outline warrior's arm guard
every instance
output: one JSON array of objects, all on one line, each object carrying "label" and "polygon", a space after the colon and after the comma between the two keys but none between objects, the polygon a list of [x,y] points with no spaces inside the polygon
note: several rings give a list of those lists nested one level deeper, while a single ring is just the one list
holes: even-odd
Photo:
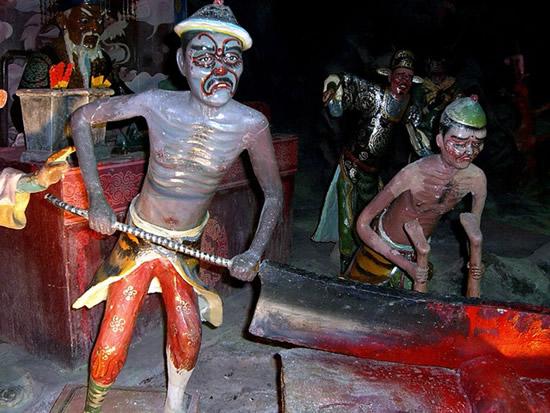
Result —
[{"label": "warrior's arm guard", "polygon": [[369,114],[372,114],[375,108],[377,95],[377,86],[366,80],[350,74],[345,73],[339,75],[342,81],[343,93],[342,103],[345,110],[355,110],[365,112]]}]

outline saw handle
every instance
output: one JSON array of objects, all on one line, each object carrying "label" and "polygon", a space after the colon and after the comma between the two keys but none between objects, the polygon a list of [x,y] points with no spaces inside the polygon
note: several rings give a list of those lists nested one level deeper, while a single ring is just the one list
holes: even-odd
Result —
[{"label": "saw handle", "polygon": [[428,256],[430,251],[430,246],[426,239],[421,226],[418,220],[413,220],[404,224],[404,228],[412,243],[416,252],[416,260],[417,268],[422,273],[421,277],[415,274],[411,274],[414,282],[413,287],[413,291],[423,292],[427,292],[427,282],[429,270]]},{"label": "saw handle", "polygon": [[479,219],[475,214],[469,213],[460,213],[460,221],[467,235],[469,242],[469,253],[470,255],[468,265],[467,297],[480,297],[481,281],[484,271],[484,267],[482,261],[482,236]]}]

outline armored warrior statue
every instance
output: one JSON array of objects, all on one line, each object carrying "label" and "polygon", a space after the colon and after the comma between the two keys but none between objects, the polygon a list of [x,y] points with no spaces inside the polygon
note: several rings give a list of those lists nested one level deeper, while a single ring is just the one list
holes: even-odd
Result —
[{"label": "armored warrior statue", "polygon": [[357,231],[364,244],[357,253],[350,272],[352,278],[370,283],[397,286],[404,286],[403,271],[411,277],[416,291],[427,291],[429,243],[425,239],[430,237],[442,216],[456,206],[466,195],[471,194],[473,199],[471,213],[461,213],[461,221],[470,241],[470,252],[468,288],[468,296],[478,297],[480,293],[480,281],[483,271],[481,260],[481,233],[479,227],[486,196],[486,179],[482,170],[471,163],[483,148],[486,131],[486,115],[474,96],[456,100],[445,108],[440,121],[440,129],[435,141],[441,153],[425,157],[403,168],[362,211],[357,221]]},{"label": "armored warrior statue", "polygon": [[[338,202],[338,226],[341,272],[345,273],[358,246],[354,229],[357,215],[376,194],[380,186],[379,172],[396,124],[403,123],[407,128],[412,146],[418,156],[425,156],[431,153],[428,138],[417,128],[420,123],[420,109],[410,102],[410,90],[413,83],[419,83],[423,80],[414,74],[414,55],[408,50],[398,50],[391,59],[391,68],[378,68],[378,73],[388,77],[389,85],[385,88],[350,74],[331,75],[325,80],[323,99],[333,116],[339,116],[345,111],[360,111],[361,117],[357,135],[343,153],[335,176],[328,194],[337,192]],[[325,224],[331,225],[326,203],[314,240],[320,240],[317,234],[322,233]]]},{"label": "armored warrior statue", "polygon": [[[249,281],[256,275],[257,266],[280,215],[282,204],[282,188],[267,119],[262,114],[233,100],[239,79],[243,71],[242,52],[253,45],[250,36],[237,22],[231,10],[218,0],[176,25],[175,30],[182,42],[177,54],[177,64],[190,85],[190,92],[153,90],[138,94],[99,100],[77,109],[72,118],[73,135],[89,199],[89,226],[104,234],[113,234],[116,217],[106,201],[99,181],[89,125],[141,116],[147,120],[150,140],[150,155],[147,173],[140,193],[131,204],[129,211],[130,223],[150,233],[190,244],[198,243],[203,229],[208,219],[208,207],[225,172],[243,150],[247,150],[254,170],[265,196],[257,231],[249,249],[231,260],[230,274],[238,279]],[[139,306],[148,292],[161,292],[167,313],[167,338],[168,390],[164,412],[182,412],[184,390],[197,361],[201,339],[201,317],[217,327],[222,321],[221,301],[218,295],[206,288],[198,277],[198,261],[192,257],[179,254],[123,233],[109,257],[98,270],[90,288],[74,303],[73,308],[90,307],[106,299],[106,309],[91,359],[86,412],[98,412],[106,394],[123,366]]]},{"label": "armored warrior statue", "polygon": [[431,137],[437,135],[438,129],[438,123],[442,113],[446,106],[462,94],[461,93],[454,77],[448,74],[447,67],[447,60],[439,56],[429,56],[426,61],[426,71],[427,75],[422,83],[417,87],[413,88],[413,97],[416,103],[422,110],[422,122],[421,129]]}]

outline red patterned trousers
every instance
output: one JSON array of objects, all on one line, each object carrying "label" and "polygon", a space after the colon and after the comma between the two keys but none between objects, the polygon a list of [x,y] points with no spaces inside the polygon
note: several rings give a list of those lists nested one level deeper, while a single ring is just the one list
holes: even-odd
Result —
[{"label": "red patterned trousers", "polygon": [[91,378],[97,383],[105,386],[110,385],[114,382],[125,362],[138,311],[154,277],[159,280],[162,290],[162,295],[167,314],[167,341],[173,365],[179,370],[191,370],[195,366],[200,348],[201,336],[201,323],[196,294],[191,285],[185,282],[168,260],[158,259],[143,264],[129,275],[109,286],[105,312],[101,325],[97,341],[92,352],[91,363]]}]

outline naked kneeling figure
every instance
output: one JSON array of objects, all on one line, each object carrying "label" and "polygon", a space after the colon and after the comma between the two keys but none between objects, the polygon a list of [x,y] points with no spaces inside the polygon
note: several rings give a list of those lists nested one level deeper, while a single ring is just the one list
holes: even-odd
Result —
[{"label": "naked kneeling figure", "polygon": [[429,243],[427,241],[443,215],[451,210],[468,194],[472,195],[472,212],[461,214],[460,220],[469,239],[470,252],[467,296],[480,297],[480,281],[483,271],[481,260],[481,241],[480,220],[486,197],[486,179],[483,171],[472,163],[483,148],[486,131],[486,115],[474,96],[454,100],[443,112],[436,141],[441,153],[425,157],[403,168],[363,210],[357,220],[357,232],[365,244],[356,255],[351,270],[351,278],[371,283],[403,287],[407,280],[404,273],[408,274],[416,291],[427,292]]}]

